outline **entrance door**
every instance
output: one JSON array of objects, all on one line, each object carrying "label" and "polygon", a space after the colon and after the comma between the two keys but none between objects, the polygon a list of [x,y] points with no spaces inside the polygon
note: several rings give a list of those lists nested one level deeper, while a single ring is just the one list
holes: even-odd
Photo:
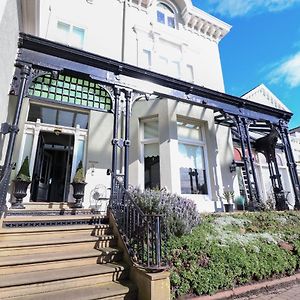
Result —
[{"label": "entrance door", "polygon": [[45,132],[41,132],[39,139],[33,174],[33,182],[31,192],[31,200],[41,202],[62,202],[67,200],[69,190],[71,171],[74,139],[72,135],[61,134],[57,135],[53,133]]}]

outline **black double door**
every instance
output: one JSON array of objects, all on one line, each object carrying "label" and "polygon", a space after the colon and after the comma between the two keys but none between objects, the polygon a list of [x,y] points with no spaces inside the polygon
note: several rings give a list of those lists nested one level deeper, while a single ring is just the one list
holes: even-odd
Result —
[{"label": "black double door", "polygon": [[45,132],[41,132],[39,137],[33,174],[33,180],[31,188],[31,200],[39,202],[60,202],[67,201],[69,190],[73,153],[74,136],[62,134],[57,135],[53,133]]}]

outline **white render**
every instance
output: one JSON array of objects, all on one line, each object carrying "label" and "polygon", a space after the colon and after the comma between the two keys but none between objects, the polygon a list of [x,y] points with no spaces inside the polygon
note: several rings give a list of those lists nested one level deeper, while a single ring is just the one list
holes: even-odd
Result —
[{"label": "white render", "polygon": [[[230,30],[231,26],[195,7],[190,0],[103,0],[99,1],[67,0],[33,0],[23,2],[19,9],[22,31],[113,59],[209,88],[221,92],[225,91],[218,44]],[[179,140],[177,123],[179,118],[200,126],[202,138],[199,144],[204,154],[203,162],[206,174],[207,194],[182,194],[194,200],[199,211],[206,212],[223,211],[223,192],[233,190],[236,197],[240,194],[237,174],[228,169],[234,158],[232,136],[230,128],[215,124],[213,110],[172,100],[153,97],[149,100],[142,96],[134,100],[132,105],[130,161],[130,176],[129,181],[131,185],[144,189],[144,156],[143,123],[151,117],[158,121],[159,134],[155,141],[158,145],[159,153],[160,187],[177,194],[181,193]],[[111,145],[113,122],[113,115],[95,110],[85,110],[70,106],[64,106],[60,103],[44,104],[49,107],[66,109],[75,112],[86,112],[90,116],[88,129],[76,127],[57,126],[53,124],[44,124],[39,120],[33,123],[27,120],[30,104],[39,103],[26,97],[22,109],[20,123],[20,131],[17,138],[13,160],[17,166],[12,175],[13,178],[19,169],[25,156],[30,153],[30,171],[33,172],[38,140],[40,132],[53,132],[57,129],[63,134],[73,135],[74,139],[74,148],[71,177],[75,174],[79,143],[84,143],[83,160],[87,183],[83,207],[95,207],[93,193],[102,186],[106,187],[109,197],[110,177],[106,175],[106,170],[111,167]],[[243,96],[245,99],[289,111],[271,91],[262,84]],[[259,154],[255,164],[260,184],[260,191],[266,200],[270,189],[270,182],[263,158]],[[158,2],[167,5],[174,15],[174,28],[158,22],[156,16]],[[292,188],[284,158],[282,156],[283,164],[280,168],[285,189],[292,192]],[[11,53],[15,54],[10,60],[11,73],[16,50],[18,29],[14,28],[15,39]],[[149,82],[142,81],[150,96],[155,85]],[[141,87],[141,79],[126,78],[134,85],[138,82]],[[32,144],[25,146],[28,135],[32,135]],[[73,202],[71,186],[67,202]],[[119,160],[118,173],[122,173],[121,160]],[[168,88],[161,86],[155,91],[163,91]],[[6,73],[6,81],[10,80],[12,76]],[[0,3],[0,18],[4,10]],[[124,78],[120,74],[120,84]],[[25,201],[30,201],[29,193]],[[122,150],[118,150],[121,159]]]}]

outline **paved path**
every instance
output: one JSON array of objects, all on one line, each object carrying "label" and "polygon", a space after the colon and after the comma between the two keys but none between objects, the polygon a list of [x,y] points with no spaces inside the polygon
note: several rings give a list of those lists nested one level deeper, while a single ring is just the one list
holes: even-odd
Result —
[{"label": "paved path", "polygon": [[259,292],[252,292],[252,294],[248,296],[242,296],[233,298],[233,299],[240,300],[300,300],[300,283],[298,282],[296,283],[291,284],[284,286],[278,287],[271,289]]}]

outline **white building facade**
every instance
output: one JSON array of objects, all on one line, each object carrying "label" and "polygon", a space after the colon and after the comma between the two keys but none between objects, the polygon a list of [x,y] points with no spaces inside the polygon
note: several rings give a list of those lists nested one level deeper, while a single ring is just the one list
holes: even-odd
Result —
[{"label": "white building facade", "polygon": [[[139,78],[125,78],[130,87],[139,86],[143,93],[135,95],[131,102],[129,172],[129,184],[142,188],[165,188],[195,201],[199,210],[203,212],[223,211],[223,191],[234,191],[237,197],[241,192],[237,173],[230,170],[230,166],[235,157],[232,132],[228,120],[217,122],[216,108],[206,105],[195,105],[186,101],[177,101],[170,88],[143,79],[152,73],[157,79],[161,75],[170,82],[178,80],[190,86],[191,95],[194,86],[203,87],[214,93],[224,93],[224,85],[218,44],[230,29],[229,25],[195,7],[190,0],[110,0],[94,1],[74,0],[70,1],[45,0],[41,1],[25,1],[20,9],[22,28],[25,32],[57,43],[64,49],[77,50],[88,56],[96,54],[106,58],[143,69],[143,75]],[[97,83],[97,77],[66,73],[62,70],[55,75],[42,71],[31,83],[21,109],[18,134],[12,159],[16,166],[11,178],[16,176],[25,158],[29,157],[29,169],[33,180],[24,201],[47,202],[74,202],[71,183],[79,163],[83,163],[87,182],[83,205],[87,208],[96,206],[94,195],[101,189],[106,189],[108,197],[111,180],[105,171],[112,166],[111,149],[114,116],[110,113],[115,109],[112,90]],[[124,174],[123,148],[120,148],[117,169],[118,174]],[[125,95],[121,94],[120,121],[126,118],[124,111]],[[283,186],[293,195],[292,184],[287,174]],[[257,167],[258,175],[267,179],[267,175],[263,175],[267,166]],[[259,188],[264,199],[269,195],[264,183]],[[286,162],[282,159],[282,176],[287,173]],[[258,102],[251,95],[244,97],[252,102]],[[282,104],[273,107],[279,110],[287,110]],[[125,127],[120,126],[119,135],[124,136]],[[122,69],[120,69],[120,85],[122,85]],[[259,105],[269,106],[261,100]],[[13,201],[9,193],[7,201]],[[11,102],[16,98],[10,95]],[[68,60],[68,54],[63,59]]]}]

